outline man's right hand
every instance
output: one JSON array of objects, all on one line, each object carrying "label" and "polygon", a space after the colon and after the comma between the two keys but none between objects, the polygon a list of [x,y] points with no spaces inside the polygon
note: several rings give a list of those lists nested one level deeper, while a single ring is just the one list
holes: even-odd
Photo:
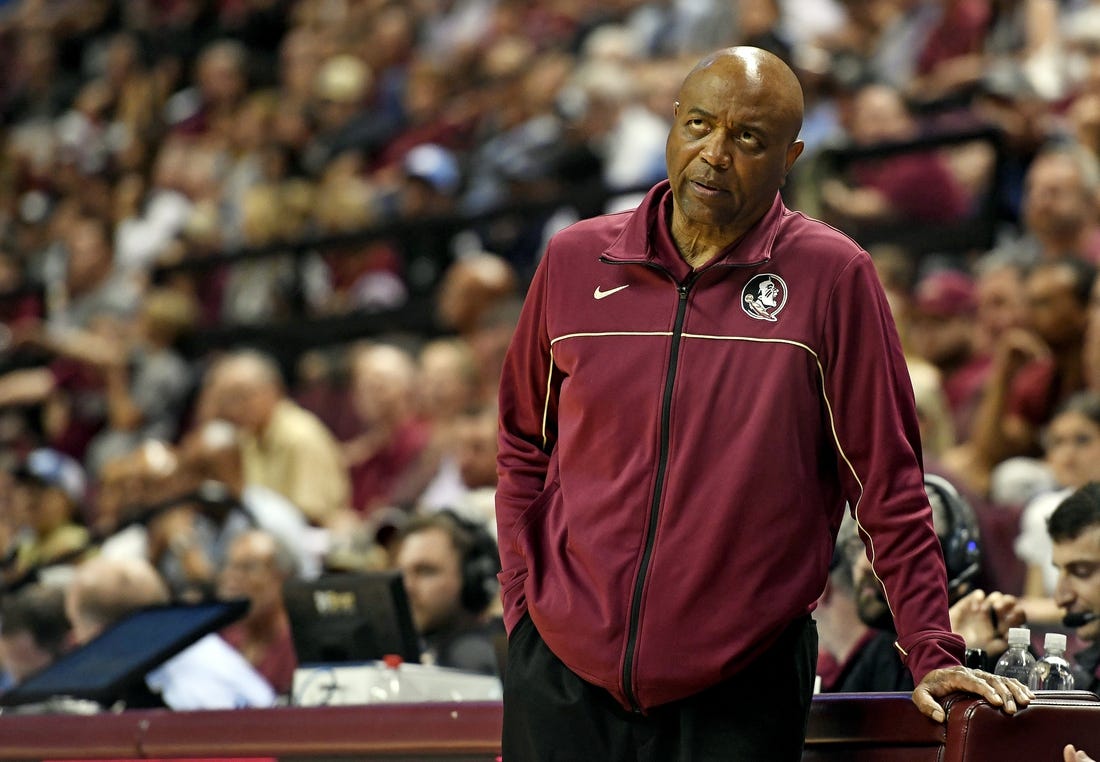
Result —
[{"label": "man's right hand", "polygon": [[1072,744],[1067,744],[1064,749],[1064,762],[1095,762],[1084,750],[1076,750]]}]

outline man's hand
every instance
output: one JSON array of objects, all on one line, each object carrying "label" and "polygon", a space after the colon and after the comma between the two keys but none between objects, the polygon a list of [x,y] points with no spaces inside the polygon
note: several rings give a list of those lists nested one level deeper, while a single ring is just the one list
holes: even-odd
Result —
[{"label": "man's hand", "polygon": [[1016,679],[997,676],[984,671],[958,666],[934,670],[928,673],[914,690],[912,696],[913,702],[923,714],[937,722],[944,722],[946,714],[942,706],[937,700],[955,692],[974,693],[1010,714],[1027,705],[1035,694]]},{"label": "man's hand", "polygon": [[1007,635],[1009,628],[1022,625],[1026,620],[1024,609],[1015,596],[995,592],[987,594],[980,590],[974,590],[955,603],[949,611],[952,631],[962,636],[970,648],[981,648],[994,658],[1007,650]]},{"label": "man's hand", "polygon": [[1067,744],[1064,750],[1064,762],[1095,762],[1084,750],[1076,750],[1072,744]]}]

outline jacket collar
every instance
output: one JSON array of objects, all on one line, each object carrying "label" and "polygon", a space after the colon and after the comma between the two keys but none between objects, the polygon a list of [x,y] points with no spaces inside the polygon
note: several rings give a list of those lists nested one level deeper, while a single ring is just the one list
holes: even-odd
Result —
[{"label": "jacket collar", "polygon": [[[619,263],[640,263],[658,266],[675,273],[688,268],[671,237],[670,222],[673,201],[669,180],[663,180],[649,191],[630,218],[620,235],[603,253],[603,260]],[[708,263],[706,267],[718,265],[739,266],[751,266],[765,263],[771,259],[773,246],[782,219],[787,210],[778,192],[769,210],[737,241]]]}]

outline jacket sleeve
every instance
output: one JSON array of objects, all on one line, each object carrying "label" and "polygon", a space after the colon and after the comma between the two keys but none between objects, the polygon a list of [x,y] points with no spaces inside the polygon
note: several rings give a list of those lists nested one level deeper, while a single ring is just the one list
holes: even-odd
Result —
[{"label": "jacket sleeve", "polygon": [[842,486],[875,574],[883,584],[898,635],[895,646],[917,683],[931,670],[960,664],[966,646],[962,638],[950,632],[945,566],[924,487],[918,422],[911,382],[891,312],[869,257],[862,250],[852,259],[835,281],[826,314],[822,356],[825,390],[830,407]]},{"label": "jacket sleeve", "polygon": [[547,328],[546,310],[550,253],[549,249],[539,265],[528,292],[522,312],[504,361],[499,394],[499,422],[497,467],[496,514],[501,564],[500,578],[504,620],[509,633],[526,611],[524,584],[528,569],[519,542],[520,516],[539,497],[546,485],[551,453],[556,442],[558,385],[561,381],[554,378],[551,346]]}]

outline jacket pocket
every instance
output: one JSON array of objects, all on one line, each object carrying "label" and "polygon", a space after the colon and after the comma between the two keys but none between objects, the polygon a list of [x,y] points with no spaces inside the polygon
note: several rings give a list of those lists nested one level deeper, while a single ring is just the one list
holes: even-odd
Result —
[{"label": "jacket pocket", "polygon": [[547,485],[519,516],[516,523],[514,534],[516,549],[526,557],[526,538],[529,528],[545,514],[548,507],[558,495],[560,488],[560,481],[554,480]]}]

